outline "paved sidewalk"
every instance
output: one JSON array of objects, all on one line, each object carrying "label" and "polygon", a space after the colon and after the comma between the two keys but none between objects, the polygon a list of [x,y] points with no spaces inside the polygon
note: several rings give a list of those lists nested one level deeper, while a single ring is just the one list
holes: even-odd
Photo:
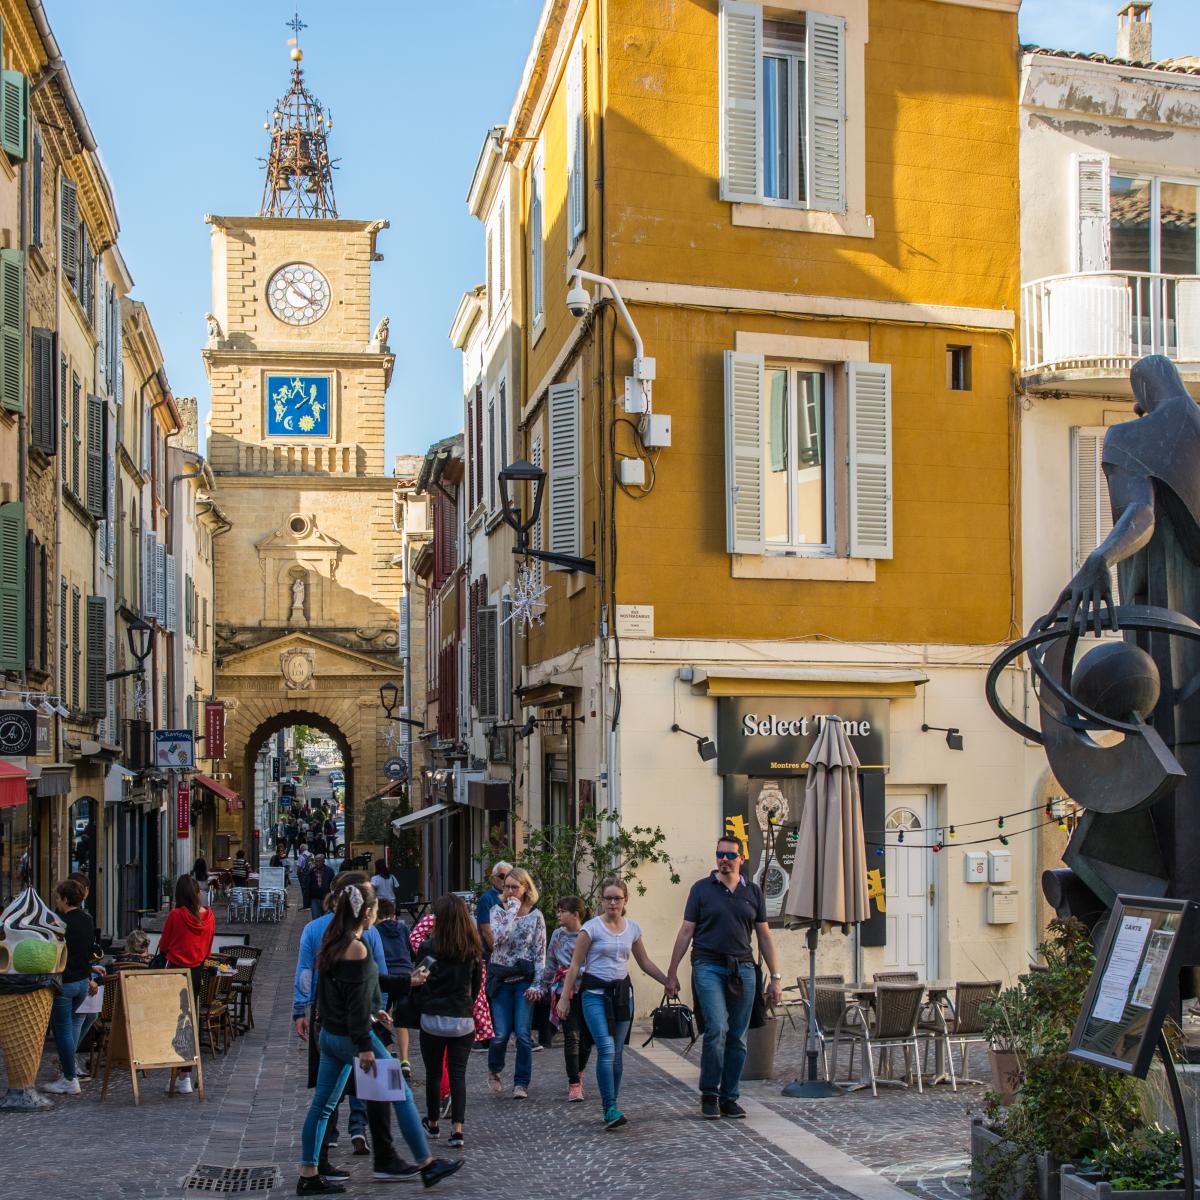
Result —
[{"label": "paved sidewalk", "polygon": [[[498,1184],[530,1200],[570,1195],[588,1200],[691,1197],[712,1187],[717,1171],[723,1184],[765,1200],[904,1200],[905,1192],[958,1200],[953,1171],[936,1170],[927,1178],[902,1166],[926,1155],[935,1167],[966,1145],[968,1093],[889,1097],[873,1103],[852,1098],[819,1105],[780,1100],[778,1083],[748,1085],[745,1098],[752,1117],[746,1122],[701,1121],[694,1081],[697,1066],[663,1045],[641,1052],[639,1037],[627,1053],[622,1103],[631,1125],[614,1133],[603,1132],[593,1078],[587,1079],[587,1103],[568,1106],[561,1050],[536,1053],[529,1101],[494,1098],[486,1091],[484,1054],[472,1054],[465,1169],[438,1188],[438,1196],[495,1200]],[[252,940],[264,948],[255,986],[256,1029],[235,1040],[229,1056],[204,1060],[208,1101],[166,1096],[166,1073],[152,1073],[142,1087],[143,1105],[133,1107],[127,1075],[115,1076],[108,1102],[100,1104],[98,1080],[47,1113],[0,1116],[6,1185],[24,1200],[58,1200],[66,1191],[82,1188],[97,1200],[180,1196],[183,1178],[198,1164],[279,1167],[275,1196],[293,1195],[301,1127],[308,1104],[305,1051],[290,1027],[290,992],[295,950],[306,916],[296,913],[280,927],[254,927]],[[347,1196],[374,1197],[394,1192],[398,1185],[371,1181],[369,1158],[352,1158],[343,1121],[343,1141],[334,1159],[352,1171]]]}]

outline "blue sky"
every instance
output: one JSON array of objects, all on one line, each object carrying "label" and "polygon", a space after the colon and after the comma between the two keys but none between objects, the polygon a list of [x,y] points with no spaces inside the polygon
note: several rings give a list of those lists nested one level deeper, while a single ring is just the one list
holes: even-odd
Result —
[{"label": "blue sky", "polygon": [[[388,313],[397,366],[388,400],[387,453],[420,452],[461,424],[461,370],[446,334],[459,297],[482,273],[482,236],[463,200],[485,131],[508,116],[542,0],[322,0],[302,5],[307,82],[334,114],[333,152],[344,160],[335,181],[339,212],[344,217],[391,220],[379,244],[386,259],[374,269],[374,319]],[[46,7],[114,184],[122,226],[121,248],[158,333],[176,394],[197,394],[207,412],[207,389],[200,355],[209,300],[208,212],[238,215],[257,212],[262,190],[263,121],[288,82],[287,23],[296,5],[275,0],[114,0],[99,21],[95,4],[84,0],[46,0]],[[1116,0],[1024,0],[1021,39],[1053,47],[1114,52]],[[1200,13],[1195,0],[1156,0],[1153,11],[1155,56],[1200,53]]]}]

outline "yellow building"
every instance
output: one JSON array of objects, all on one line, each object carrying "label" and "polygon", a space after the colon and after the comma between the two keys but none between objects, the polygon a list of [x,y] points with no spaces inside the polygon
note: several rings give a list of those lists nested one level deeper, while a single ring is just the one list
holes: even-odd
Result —
[{"label": "yellow building", "polygon": [[[525,638],[520,700],[539,723],[522,743],[523,815],[529,826],[575,819],[588,805],[618,809],[626,824],[661,825],[685,881],[711,868],[713,840],[724,827],[749,834],[751,864],[778,909],[786,890],[808,738],[821,714],[857,718],[873,731],[862,745],[867,840],[886,908],[854,948],[847,969],[913,968],[927,977],[1016,971],[1034,940],[1032,860],[1018,837],[984,861],[984,886],[964,882],[966,829],[986,838],[1020,789],[1020,752],[983,704],[983,675],[994,646],[1020,629],[1013,489],[1015,314],[1018,296],[1016,0],[825,0],[819,13],[794,0],[706,0],[665,9],[628,0],[547,0],[499,151],[522,172],[521,233],[512,265],[514,321],[525,333],[511,420],[520,454],[548,470],[544,508],[532,544],[595,563],[595,575],[544,565],[546,611]],[[655,954],[664,954],[681,911],[659,875],[640,907]],[[754,740],[764,721],[794,730],[770,747]],[[715,762],[672,725],[717,743]],[[775,846],[762,844],[770,809],[780,814]]]}]

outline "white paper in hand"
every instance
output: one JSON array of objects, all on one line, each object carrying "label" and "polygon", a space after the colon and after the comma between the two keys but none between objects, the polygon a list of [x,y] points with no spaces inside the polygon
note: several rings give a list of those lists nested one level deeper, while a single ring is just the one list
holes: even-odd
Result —
[{"label": "white paper in hand", "polygon": [[406,1100],[407,1096],[400,1060],[395,1059],[376,1059],[374,1073],[364,1072],[357,1057],[354,1061],[354,1079],[356,1092],[358,1099],[393,1102]]},{"label": "white paper in hand", "polygon": [[94,994],[85,996],[81,1003],[74,1011],[78,1013],[93,1013],[98,1014],[102,1012],[104,991],[104,987],[100,986]]}]

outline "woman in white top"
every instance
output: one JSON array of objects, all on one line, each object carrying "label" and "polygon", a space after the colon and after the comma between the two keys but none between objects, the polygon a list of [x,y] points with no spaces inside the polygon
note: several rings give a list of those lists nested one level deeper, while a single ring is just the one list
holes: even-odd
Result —
[{"label": "woman in white top", "polygon": [[395,889],[397,882],[385,859],[378,859],[375,864],[376,872],[370,881],[377,894],[378,899],[386,899],[395,905],[396,901]]},{"label": "woman in white top", "polygon": [[583,925],[564,981],[562,997],[557,1007],[560,1018],[567,1018],[577,982],[584,1019],[597,1049],[596,1074],[606,1129],[613,1130],[627,1123],[617,1104],[623,1068],[623,1048],[628,1038],[633,1016],[633,994],[628,972],[628,960],[631,954],[643,971],[665,987],[667,976],[650,958],[643,944],[641,927],[625,913],[629,888],[622,879],[607,878],[601,886],[602,914]]}]

